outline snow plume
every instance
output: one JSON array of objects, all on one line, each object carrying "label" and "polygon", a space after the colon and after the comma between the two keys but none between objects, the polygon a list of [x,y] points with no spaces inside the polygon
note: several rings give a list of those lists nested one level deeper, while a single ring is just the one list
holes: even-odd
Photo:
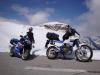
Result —
[{"label": "snow plume", "polygon": [[86,5],[88,9],[88,11],[84,13],[80,16],[79,17],[78,19],[80,23],[79,22],[80,26],[76,29],[79,29],[80,33],[86,36],[95,36],[100,35],[100,0],[86,0]]},{"label": "snow plume", "polygon": [[49,18],[49,17],[54,11],[54,9],[52,8],[46,8],[43,10],[41,10],[37,11],[37,10],[34,12],[31,11],[33,10],[26,7],[23,7],[19,5],[14,5],[13,4],[12,9],[17,12],[21,15],[25,17],[28,21],[30,25],[38,25],[42,24],[46,22],[48,22]]}]

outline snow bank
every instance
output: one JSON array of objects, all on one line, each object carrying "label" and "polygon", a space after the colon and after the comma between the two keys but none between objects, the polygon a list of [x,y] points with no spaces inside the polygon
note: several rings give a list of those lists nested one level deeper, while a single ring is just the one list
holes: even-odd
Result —
[{"label": "snow bank", "polygon": [[96,60],[100,60],[100,50],[93,50],[93,58],[91,59]]}]

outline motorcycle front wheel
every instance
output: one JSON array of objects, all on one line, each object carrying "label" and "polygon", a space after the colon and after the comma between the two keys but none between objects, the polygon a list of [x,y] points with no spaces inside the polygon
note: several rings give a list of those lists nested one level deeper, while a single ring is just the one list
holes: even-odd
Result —
[{"label": "motorcycle front wheel", "polygon": [[58,49],[56,47],[52,46],[48,48],[46,52],[46,54],[49,60],[50,59],[55,59],[57,56],[58,55],[56,51]]},{"label": "motorcycle front wheel", "polygon": [[29,56],[29,50],[24,50],[21,56],[22,60],[27,60]]},{"label": "motorcycle front wheel", "polygon": [[83,45],[79,47],[75,52],[76,60],[80,61],[81,62],[87,62],[91,60],[93,55],[93,51],[92,50],[89,46],[85,45]]}]

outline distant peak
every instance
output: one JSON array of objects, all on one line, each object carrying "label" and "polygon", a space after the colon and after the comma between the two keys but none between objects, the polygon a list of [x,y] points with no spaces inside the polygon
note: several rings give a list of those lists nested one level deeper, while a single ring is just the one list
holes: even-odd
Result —
[{"label": "distant peak", "polygon": [[42,24],[45,25],[56,25],[54,24],[58,25],[60,24],[63,25],[67,25],[67,24],[55,21],[53,22],[49,22]]},{"label": "distant peak", "polygon": [[55,31],[60,30],[66,30],[66,26],[69,25],[64,23],[58,22],[54,21],[56,22],[51,22],[45,23],[43,24],[45,28],[52,29],[53,30],[57,30]]}]

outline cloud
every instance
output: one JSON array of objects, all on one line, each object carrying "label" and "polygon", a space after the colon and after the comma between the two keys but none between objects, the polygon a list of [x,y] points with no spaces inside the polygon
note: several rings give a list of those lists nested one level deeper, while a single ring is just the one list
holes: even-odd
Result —
[{"label": "cloud", "polygon": [[48,20],[49,14],[46,12],[41,11],[39,12],[38,12],[34,14],[29,15],[28,18],[31,25],[38,25],[42,24],[46,22],[48,22]]},{"label": "cloud", "polygon": [[53,12],[54,14],[54,9],[52,8],[46,8],[43,10],[36,11],[34,10],[36,12],[32,12],[31,9],[27,8],[28,7],[23,7],[19,5],[13,5],[12,8],[14,11],[18,12],[18,13],[26,18],[27,18],[28,21],[30,25],[39,25],[49,21],[49,17],[50,17]]},{"label": "cloud", "polygon": [[55,9],[53,8],[45,8],[45,11],[49,13],[54,13],[55,11]]},{"label": "cloud", "polygon": [[11,8],[15,11],[19,13],[21,15],[27,16],[28,13],[29,15],[29,8],[20,6],[20,5],[15,4],[14,6],[13,4]]},{"label": "cloud", "polygon": [[95,36],[100,35],[100,0],[86,0],[86,5],[88,9],[89,10],[78,17],[79,25],[81,25],[77,27],[77,28],[82,35],[84,35]]},{"label": "cloud", "polygon": [[12,22],[17,24],[21,24],[23,22],[21,22],[16,19],[9,19],[4,17],[0,17],[0,22]]},{"label": "cloud", "polygon": [[56,4],[58,2],[54,1],[50,1],[52,0],[44,2],[46,3],[46,5]]}]

